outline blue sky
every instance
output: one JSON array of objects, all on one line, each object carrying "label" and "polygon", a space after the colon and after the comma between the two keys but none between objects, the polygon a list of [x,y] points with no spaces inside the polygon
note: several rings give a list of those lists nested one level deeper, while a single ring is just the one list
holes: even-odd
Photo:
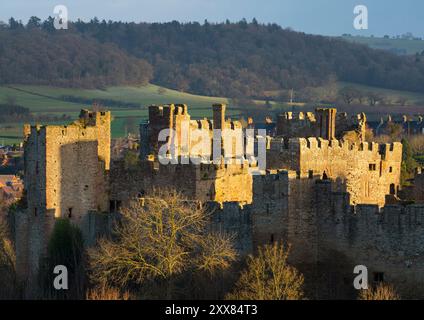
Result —
[{"label": "blue sky", "polygon": [[[12,16],[26,22],[30,16],[34,15],[44,18],[53,14],[53,7],[61,3],[68,7],[70,20],[75,20],[79,18],[86,20],[96,16],[100,19],[107,19],[138,22],[143,21],[149,22],[178,20],[183,22],[190,21],[197,21],[202,22],[206,19],[211,22],[221,22],[226,20],[237,21],[244,18],[250,21],[254,16],[260,22],[274,22],[286,27],[290,27],[296,30],[311,33],[329,35],[339,35],[345,33],[382,36],[386,34],[395,35],[411,32],[415,35],[424,37],[424,0],[269,0],[103,0],[0,0],[0,20],[6,21]],[[358,31],[353,28],[353,8],[357,5],[367,5],[369,12],[369,29]]]}]

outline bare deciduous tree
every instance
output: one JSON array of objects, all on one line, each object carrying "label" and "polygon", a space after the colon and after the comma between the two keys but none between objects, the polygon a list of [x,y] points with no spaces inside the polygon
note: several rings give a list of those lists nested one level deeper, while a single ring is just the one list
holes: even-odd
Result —
[{"label": "bare deciduous tree", "polygon": [[16,275],[15,254],[13,246],[11,241],[10,241],[6,223],[0,218],[0,298],[8,299],[9,298],[13,298],[16,292]]},{"label": "bare deciduous tree", "polygon": [[349,105],[350,104],[359,96],[359,91],[352,87],[345,87],[339,90],[339,92],[340,97],[341,97],[345,103]]},{"label": "bare deciduous tree", "polygon": [[384,98],[381,94],[377,92],[372,92],[372,91],[367,93],[367,98],[370,106],[374,106],[380,103],[384,100]]},{"label": "bare deciduous tree", "polygon": [[393,286],[384,283],[380,283],[378,286],[365,290],[361,290],[359,296],[359,300],[400,300],[400,298],[393,287]]},{"label": "bare deciduous tree", "polygon": [[155,190],[152,197],[144,200],[130,202],[128,206],[122,210],[122,220],[116,225],[113,240],[104,238],[100,240],[97,247],[89,251],[92,279],[101,284],[108,284],[122,287],[147,283],[154,281],[164,284],[166,294],[163,298],[171,299],[176,291],[175,280],[184,273],[204,272],[210,274],[217,271],[227,269],[236,258],[236,253],[232,246],[231,236],[207,232],[208,213],[204,208],[200,207],[198,202],[184,201],[181,195],[175,191]]},{"label": "bare deciduous tree", "polygon": [[304,280],[303,275],[299,273],[297,269],[287,264],[287,259],[289,255],[289,248],[277,243],[272,245],[267,245],[259,249],[258,256],[248,256],[247,269],[243,271],[236,285],[234,292],[226,296],[228,299],[247,300],[298,300],[303,298],[303,286]]},{"label": "bare deciduous tree", "polygon": [[409,137],[409,142],[414,154],[424,154],[424,135],[418,134],[420,135],[414,135]]},{"label": "bare deciduous tree", "polygon": [[[48,243],[47,252],[47,256],[40,261],[41,263],[38,276],[40,284],[38,298],[47,299],[83,299],[85,295],[85,286],[86,282],[85,267],[85,252],[82,231],[68,219],[60,219],[56,219],[54,227]],[[69,280],[69,290],[56,290],[52,285],[56,275],[52,272],[57,265],[63,265],[67,267]]]},{"label": "bare deciduous tree", "polygon": [[123,293],[118,289],[110,287],[102,286],[101,287],[93,288],[94,289],[89,289],[86,294],[86,300],[130,300],[130,296],[128,292],[123,292]]}]

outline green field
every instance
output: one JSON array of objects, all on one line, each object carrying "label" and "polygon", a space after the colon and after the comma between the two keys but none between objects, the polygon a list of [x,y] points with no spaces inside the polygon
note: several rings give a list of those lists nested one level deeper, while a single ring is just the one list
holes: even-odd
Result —
[{"label": "green field", "polygon": [[380,49],[390,51],[397,54],[405,55],[412,55],[418,53],[424,52],[424,41],[422,40],[395,39],[387,38],[370,37],[354,36],[344,36],[340,38],[351,42],[363,44],[375,49]]},{"label": "green field", "polygon": [[[125,86],[119,87],[111,87],[104,90],[95,90],[60,88],[45,86],[35,86],[17,85],[0,87],[0,103],[4,103],[9,98],[13,98],[17,104],[29,108],[32,113],[37,114],[60,116],[64,114],[76,119],[82,108],[91,108],[90,104],[79,103],[63,101],[62,96],[67,96],[92,100],[98,99],[114,101],[114,106],[103,105],[107,109],[112,111],[113,118],[112,127],[112,137],[121,137],[130,132],[134,133],[138,132],[138,125],[140,121],[146,119],[148,114],[147,107],[152,104],[183,103],[189,105],[189,112],[193,118],[212,117],[212,111],[211,104],[216,103],[225,103],[229,104],[227,115],[231,117],[236,118],[240,116],[240,110],[231,106],[227,98],[199,96],[168,89],[164,89],[152,84],[146,86],[136,87]],[[424,94],[392,90],[340,82],[336,85],[338,89],[348,86],[352,86],[365,92],[371,91],[381,93],[389,104],[394,103],[401,97],[406,98],[408,107],[414,108],[414,113],[422,113],[421,108],[424,104]],[[18,143],[22,140],[22,129],[23,123],[1,123],[0,128],[0,145]],[[298,103],[293,106],[286,103],[271,101],[272,109],[266,112],[279,112],[297,109],[302,110],[306,108],[312,109],[316,106],[311,104]],[[366,110],[357,111],[372,112],[395,113],[403,110],[407,113],[407,108],[394,105],[385,105],[384,110],[379,110],[375,107],[371,107]],[[141,107],[126,107],[118,103],[135,103]],[[270,93],[270,101],[275,98],[278,92]],[[255,101],[259,106],[264,105],[265,101]],[[329,90],[325,86],[315,90]],[[62,121],[55,124],[64,124]],[[54,121],[47,124],[54,124]]]},{"label": "green field", "polygon": [[[342,89],[346,87],[352,87],[357,89],[364,93],[371,92],[377,93],[384,96],[385,102],[390,105],[395,105],[400,98],[404,98],[406,101],[406,105],[417,105],[424,106],[424,93],[394,90],[376,87],[362,85],[353,83],[343,82],[336,82],[336,90]],[[320,95],[327,91],[333,90],[327,86],[322,86],[320,87],[315,87],[314,89],[318,95]],[[277,97],[283,93],[280,91],[267,91],[266,94],[270,99],[274,99],[279,98]],[[302,106],[304,103],[297,101],[298,106]],[[294,95],[296,101],[296,90]]]},{"label": "green field", "polygon": [[390,104],[394,104],[400,98],[406,98],[406,105],[420,105],[424,104],[424,94],[422,93],[404,91],[394,90],[382,88],[367,86],[362,85],[343,82],[339,82],[338,85],[339,88],[348,87],[353,87],[361,91],[366,92],[374,92],[378,93],[384,97],[386,102]]},{"label": "green field", "polygon": [[[194,118],[211,117],[212,113],[211,104],[216,103],[229,103],[227,98],[201,96],[189,94],[167,89],[160,91],[158,86],[150,85],[139,87],[111,87],[104,90],[93,90],[58,88],[46,86],[36,86],[15,85],[6,87],[0,87],[0,103],[4,102],[11,97],[16,100],[17,104],[29,108],[34,114],[53,115],[60,116],[64,114],[76,118],[81,108],[88,108],[92,106],[73,102],[68,102],[61,100],[61,96],[69,96],[93,100],[98,99],[118,101],[114,107],[104,106],[111,111],[114,119],[112,123],[112,133],[114,137],[123,136],[127,133],[136,131],[139,122],[147,117],[147,107],[152,104],[183,103],[188,104],[190,115]],[[0,144],[15,143],[21,141],[23,123],[0,124]],[[140,104],[140,108],[134,107],[130,108],[119,106],[119,102]],[[238,110],[228,107],[228,116],[235,116],[239,114]]]}]

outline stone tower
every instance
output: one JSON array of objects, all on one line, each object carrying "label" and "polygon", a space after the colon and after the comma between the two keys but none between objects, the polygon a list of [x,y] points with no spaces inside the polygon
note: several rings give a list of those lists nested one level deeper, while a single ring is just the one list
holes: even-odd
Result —
[{"label": "stone tower", "polygon": [[16,250],[17,254],[17,268],[19,274],[32,275],[36,274],[40,258],[45,254],[52,229],[57,218],[66,218],[81,228],[84,238],[88,235],[89,222],[87,222],[89,212],[108,212],[109,208],[108,176],[110,165],[110,126],[111,116],[110,112],[93,112],[82,109],[79,119],[70,125],[24,126],[25,139],[24,146],[24,169],[25,173],[24,184],[27,200],[27,210],[16,217],[16,241],[19,245]]},{"label": "stone tower", "polygon": [[[174,129],[175,107],[174,103],[169,105],[159,106],[153,105],[149,107],[149,116],[148,137],[150,149],[149,152],[152,154],[157,155],[159,150],[159,143],[158,138],[161,131],[165,129]],[[173,138],[170,133],[169,138],[167,143],[171,143]]]},{"label": "stone tower", "polygon": [[[226,105],[224,104],[213,104],[213,129],[218,131],[221,130],[220,132],[214,132],[214,148],[213,146],[214,152],[213,151],[214,157],[214,161],[220,161],[220,156],[225,154],[224,145],[224,140],[223,131],[221,131],[225,129],[225,117]],[[217,152],[220,148],[220,152],[219,157],[217,153]],[[219,144],[219,139],[220,141],[220,147],[216,142],[217,140]]]},{"label": "stone tower", "polygon": [[98,155],[100,160],[104,161],[106,171],[110,169],[110,158],[111,136],[111,112],[93,112],[86,109],[82,109],[80,113],[78,123],[87,126],[95,128],[96,134],[96,139],[98,142]]},{"label": "stone tower", "polygon": [[336,119],[336,115],[337,109],[333,108],[320,108],[315,110],[318,116],[319,129],[320,131],[318,135],[324,139],[329,140],[334,140],[336,131],[335,128]]},{"label": "stone tower", "polygon": [[216,129],[225,129],[225,119],[226,105],[224,104],[214,104],[213,107],[213,128]]}]

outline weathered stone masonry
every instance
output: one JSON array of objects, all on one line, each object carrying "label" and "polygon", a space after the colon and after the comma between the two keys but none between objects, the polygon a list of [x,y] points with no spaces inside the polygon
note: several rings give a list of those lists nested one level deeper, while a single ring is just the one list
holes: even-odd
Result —
[{"label": "weathered stone masonry", "polygon": [[86,223],[89,212],[107,212],[109,208],[108,174],[110,166],[110,112],[90,112],[82,109],[79,120],[67,126],[25,126],[24,130],[25,136],[25,176],[24,180],[27,197],[27,210],[16,214],[18,232],[16,232],[18,274],[31,274],[37,272],[40,257],[42,257],[46,249],[49,237],[53,227],[55,218],[69,218],[73,222],[81,227],[86,236]]},{"label": "weathered stone masonry", "polygon": [[[307,113],[308,129],[306,137],[296,136],[297,120],[280,121],[278,130],[282,135],[268,138],[267,161],[268,170],[262,176],[251,176],[248,162],[238,164],[160,165],[154,155],[160,146],[156,135],[164,128],[174,129],[179,140],[183,121],[189,121],[191,130],[198,129],[205,130],[211,139],[213,130],[225,127],[233,130],[241,127],[240,122],[225,120],[225,105],[214,105],[214,120],[192,120],[185,105],[170,105],[149,107],[149,122],[141,125],[140,165],[128,168],[123,161],[110,162],[110,113],[82,111],[80,119],[69,126],[26,127],[25,156],[25,185],[29,209],[15,216],[18,270],[21,275],[26,276],[36,273],[39,259],[43,256],[55,219],[60,217],[68,218],[81,227],[87,244],[93,244],[98,234],[108,231],[113,221],[115,212],[129,201],[146,196],[155,188],[174,187],[189,199],[205,203],[214,211],[210,229],[234,233],[237,248],[242,255],[253,252],[259,245],[280,241],[292,244],[290,261],[304,273],[308,283],[313,283],[322,289],[314,291],[316,297],[352,297],[353,266],[363,264],[369,268],[371,280],[382,277],[397,286],[402,293],[422,297],[424,253],[423,205],[386,205],[385,200],[388,196],[395,197],[399,187],[402,146],[397,143],[384,145],[335,139],[344,135],[338,124],[358,133],[357,137],[362,138],[365,116],[356,117],[357,122],[349,120],[344,114],[336,116],[335,111],[320,110],[317,115]],[[177,155],[182,156],[191,150],[179,149]],[[304,121],[306,116],[300,115],[299,120]],[[189,138],[189,149],[194,145]]]}]

